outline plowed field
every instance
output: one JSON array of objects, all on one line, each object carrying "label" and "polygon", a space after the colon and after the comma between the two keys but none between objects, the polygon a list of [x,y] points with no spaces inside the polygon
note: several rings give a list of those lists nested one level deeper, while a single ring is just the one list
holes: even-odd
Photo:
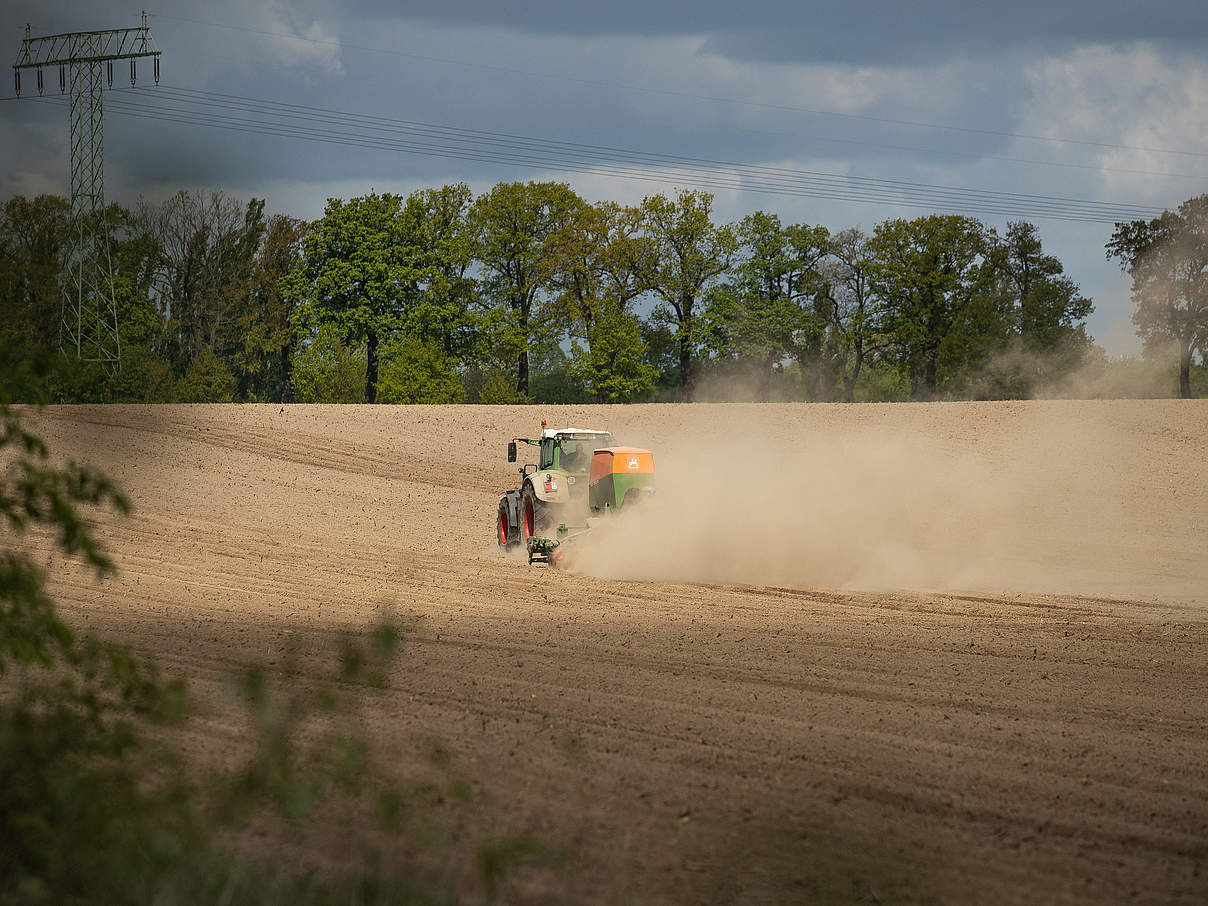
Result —
[{"label": "plowed field", "polygon": [[[52,407],[30,415],[55,452],[96,463],[117,479],[135,504],[130,518],[106,517],[100,530],[121,571],[103,583],[55,557],[52,589],[72,621],[150,651],[213,705],[192,722],[190,747],[202,761],[221,762],[239,749],[241,729],[220,707],[239,664],[278,664],[287,647],[317,650],[389,608],[408,626],[405,650],[385,691],[365,692],[369,732],[404,768],[439,743],[469,785],[464,802],[429,802],[444,843],[406,843],[406,854],[443,868],[467,891],[460,867],[488,837],[528,835],[559,856],[516,871],[497,895],[506,902],[694,903],[699,902],[1208,903],[1208,403],[1148,401],[846,406],[431,407],[181,406]],[[492,527],[500,492],[518,480],[504,453],[510,437],[536,433],[539,420],[598,428],[655,451],[660,489],[650,510],[618,523],[568,571],[547,571],[496,551]],[[280,847],[295,858],[338,859],[347,842],[322,835]]]}]

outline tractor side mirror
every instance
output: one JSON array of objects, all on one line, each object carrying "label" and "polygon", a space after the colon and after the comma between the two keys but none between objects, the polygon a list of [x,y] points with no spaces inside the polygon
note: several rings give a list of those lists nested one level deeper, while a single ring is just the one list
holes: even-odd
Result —
[{"label": "tractor side mirror", "polygon": [[514,463],[517,459],[517,443],[514,441],[508,443],[508,463]]}]

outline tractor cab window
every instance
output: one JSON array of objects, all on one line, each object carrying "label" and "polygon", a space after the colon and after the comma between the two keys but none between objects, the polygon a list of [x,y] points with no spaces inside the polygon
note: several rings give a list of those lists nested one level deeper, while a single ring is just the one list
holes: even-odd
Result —
[{"label": "tractor cab window", "polygon": [[551,469],[555,467],[555,440],[552,438],[542,438],[540,446],[539,470]]},{"label": "tractor cab window", "polygon": [[560,444],[559,468],[569,472],[586,472],[590,463],[591,451],[587,449],[589,444],[583,441],[564,440]]}]

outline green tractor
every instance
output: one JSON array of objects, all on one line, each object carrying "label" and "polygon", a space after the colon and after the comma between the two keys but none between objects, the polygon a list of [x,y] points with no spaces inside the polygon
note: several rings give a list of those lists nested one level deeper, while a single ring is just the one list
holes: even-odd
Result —
[{"label": "green tractor", "polygon": [[522,544],[526,547],[530,563],[539,562],[557,566],[562,557],[561,543],[586,531],[589,515],[616,512],[653,490],[653,456],[648,450],[615,446],[610,432],[576,428],[548,429],[543,419],[540,438],[515,438],[508,444],[508,462],[516,462],[519,444],[539,447],[538,464],[528,463],[518,469],[522,477],[520,489],[507,491],[500,500],[497,518],[497,542],[504,550]]}]

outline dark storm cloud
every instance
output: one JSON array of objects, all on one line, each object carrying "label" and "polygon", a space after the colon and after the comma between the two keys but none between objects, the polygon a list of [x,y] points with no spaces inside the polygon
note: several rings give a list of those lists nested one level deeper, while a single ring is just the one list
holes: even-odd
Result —
[{"label": "dark storm cloud", "polygon": [[609,35],[662,36],[692,34],[707,36],[709,50],[735,59],[899,64],[926,61],[1018,45],[1046,47],[1145,40],[1193,45],[1208,36],[1208,5],[1198,0],[1154,0],[1143,5],[1133,0],[1104,0],[1094,3],[1045,2],[1041,0],[989,3],[964,0],[912,3],[884,0],[871,2],[767,0],[706,4],[685,0],[615,0],[605,3],[581,3],[558,0],[503,4],[490,0],[353,0],[351,10],[364,15],[462,25],[496,25],[530,32],[585,37]]}]

